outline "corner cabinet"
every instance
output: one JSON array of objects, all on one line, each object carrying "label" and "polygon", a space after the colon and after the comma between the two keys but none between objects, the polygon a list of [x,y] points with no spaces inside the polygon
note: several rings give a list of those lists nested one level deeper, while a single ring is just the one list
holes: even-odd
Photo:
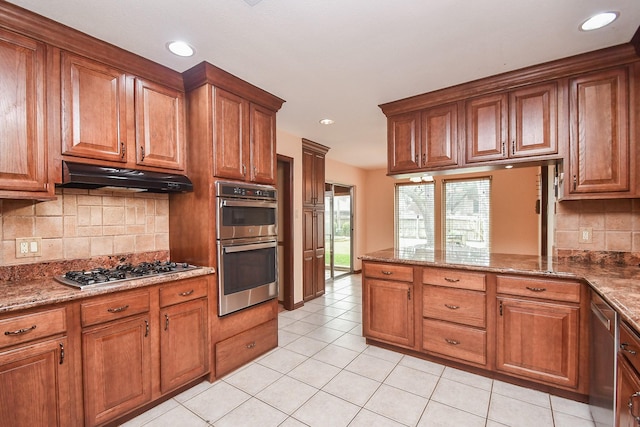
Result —
[{"label": "corner cabinet", "polygon": [[48,167],[48,152],[46,134],[47,113],[45,96],[47,76],[45,69],[45,59],[46,49],[44,44],[8,31],[0,30],[0,73],[2,77],[0,87],[0,96],[3,113],[0,117],[0,173],[0,198],[16,198],[45,199],[54,197],[54,184],[49,184]]},{"label": "corner cabinet", "polygon": [[363,262],[363,332],[365,337],[410,348],[414,347],[415,337],[414,313],[415,307],[414,268],[410,266],[402,266],[390,264],[367,262]]},{"label": "corner cabinet", "polygon": [[185,116],[184,95],[181,91],[130,75],[120,69],[68,52],[61,52],[62,153],[64,160],[110,162],[133,168],[139,166],[172,170],[185,170]]},{"label": "corner cabinet", "polygon": [[303,300],[307,301],[325,294],[325,206],[324,202],[325,174],[325,155],[329,148],[303,138],[302,143],[303,147],[302,151],[303,157],[302,171],[303,179]]},{"label": "corner cabinet", "polygon": [[621,322],[619,331],[620,333],[620,345],[617,358],[616,423],[617,427],[638,427],[640,424],[640,337],[629,328],[625,323]]},{"label": "corner cabinet", "polygon": [[637,131],[633,123],[638,122],[637,93],[636,81],[640,78],[640,66],[636,64],[609,69],[575,77],[569,80],[570,106],[570,126],[569,151],[564,172],[564,199],[605,198],[636,197],[640,191],[638,174]]}]

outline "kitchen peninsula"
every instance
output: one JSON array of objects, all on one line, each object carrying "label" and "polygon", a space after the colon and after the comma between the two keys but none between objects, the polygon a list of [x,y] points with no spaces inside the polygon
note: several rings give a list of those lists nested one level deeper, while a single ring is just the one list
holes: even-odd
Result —
[{"label": "kitchen peninsula", "polygon": [[500,254],[449,252],[410,247],[381,250],[363,256],[363,330],[368,342],[448,364],[488,376],[529,386],[584,401],[588,400],[589,355],[589,293],[594,292],[604,297],[619,313],[620,321],[640,332],[640,270],[636,263],[623,266],[604,257],[597,262],[583,262],[582,255],[563,258]]}]

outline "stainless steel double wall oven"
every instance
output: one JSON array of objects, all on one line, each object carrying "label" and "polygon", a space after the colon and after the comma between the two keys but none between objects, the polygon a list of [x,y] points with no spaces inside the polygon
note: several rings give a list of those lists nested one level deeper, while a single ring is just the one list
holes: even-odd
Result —
[{"label": "stainless steel double wall oven", "polygon": [[217,224],[217,248],[219,299],[218,314],[222,316],[276,297],[278,292],[277,249],[277,192],[275,187],[231,182],[216,182]]}]

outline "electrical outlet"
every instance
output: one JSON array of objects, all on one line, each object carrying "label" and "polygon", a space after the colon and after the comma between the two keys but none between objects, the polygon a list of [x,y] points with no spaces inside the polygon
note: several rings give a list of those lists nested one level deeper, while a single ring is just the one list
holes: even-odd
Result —
[{"label": "electrical outlet", "polygon": [[16,258],[35,257],[41,256],[41,237],[29,237],[27,238],[16,238]]},{"label": "electrical outlet", "polygon": [[591,227],[581,227],[579,230],[579,243],[592,243],[592,236],[593,232]]}]

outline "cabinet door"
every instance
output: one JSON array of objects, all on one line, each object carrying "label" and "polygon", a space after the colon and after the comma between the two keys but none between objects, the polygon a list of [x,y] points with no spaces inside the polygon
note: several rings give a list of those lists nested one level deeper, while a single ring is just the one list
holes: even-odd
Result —
[{"label": "cabinet door", "polygon": [[43,44],[12,33],[0,30],[0,102],[0,153],[0,190],[36,192],[47,191],[47,153],[45,135],[45,95],[44,91],[45,77],[45,48]]},{"label": "cabinet door", "polygon": [[583,193],[628,192],[630,188],[630,160],[628,78],[628,68],[620,68],[591,74],[570,80],[570,136],[569,177],[565,176],[569,193]]},{"label": "cabinet door", "polygon": [[275,184],[276,179],[275,174],[277,169],[276,162],[276,152],[275,121],[276,113],[258,105],[250,104],[250,123],[251,128],[250,141],[250,159],[249,163],[251,168],[250,175],[252,181],[265,184]]},{"label": "cabinet door", "polygon": [[579,310],[578,306],[498,297],[498,305],[496,350],[496,370],[506,372],[552,384],[569,387],[576,387],[578,380],[578,344]]},{"label": "cabinet door", "polygon": [[533,86],[512,91],[509,96],[510,122],[510,148],[509,157],[527,157],[554,154],[558,153],[557,144],[557,88],[555,83]]},{"label": "cabinet door", "polygon": [[322,296],[325,292],[325,238],[324,234],[325,226],[325,211],[321,209],[315,209],[314,232],[314,279],[315,297]]},{"label": "cabinet door", "polygon": [[232,179],[244,180],[246,175],[246,166],[243,162],[245,147],[245,138],[249,138],[244,131],[245,127],[244,123],[247,119],[247,112],[248,104],[240,97],[215,87],[214,92],[214,105],[215,125],[213,146],[214,154],[214,176]]},{"label": "cabinet door", "polygon": [[503,159],[507,157],[507,142],[508,100],[506,94],[495,94],[473,99],[466,102],[466,161],[471,163],[482,161]]},{"label": "cabinet door", "polygon": [[420,167],[426,168],[457,165],[458,131],[458,108],[457,104],[450,104],[444,106],[423,111],[421,117],[421,137],[422,141],[421,150],[421,160]]},{"label": "cabinet door", "polygon": [[184,94],[179,91],[151,82],[136,78],[135,102],[136,120],[137,164],[162,168],[181,170],[185,170],[185,163]]},{"label": "cabinet door", "polygon": [[314,227],[314,222],[316,221],[314,209],[304,209],[303,212],[303,293],[303,299],[306,301],[315,297],[315,287],[314,285],[316,277],[315,272],[315,263],[314,236],[315,232]]},{"label": "cabinet door", "polygon": [[0,419],[12,426],[19,427],[32,427],[67,426],[72,425],[71,416],[71,403],[67,400],[70,394],[71,372],[69,362],[63,357],[63,351],[68,350],[66,337],[25,346],[15,350],[0,353]]},{"label": "cabinet door", "polygon": [[83,344],[83,370],[91,374],[84,377],[85,425],[90,426],[101,424],[113,419],[151,400],[151,342],[148,317],[143,315],[112,322],[85,330],[82,334]]},{"label": "cabinet door", "polygon": [[127,97],[125,73],[97,62],[65,52],[62,57],[62,155],[121,162],[126,162],[127,132]]},{"label": "cabinet door", "polygon": [[408,283],[370,279],[365,279],[363,298],[363,329],[365,337],[405,346],[413,346],[415,341],[414,332],[414,317],[413,284]]},{"label": "cabinet door", "polygon": [[[635,417],[640,417],[640,396],[636,396],[640,391],[640,378],[624,357],[618,355],[617,372],[616,412],[616,425],[619,427],[638,427],[640,423]],[[632,406],[629,406],[630,402]]]},{"label": "cabinet door", "polygon": [[389,173],[400,172],[419,169],[421,163],[420,142],[420,113],[413,112],[388,118],[388,163]]},{"label": "cabinet door", "polygon": [[162,310],[160,320],[162,327],[160,343],[161,383],[161,390],[163,394],[205,374],[207,370],[207,307],[206,298],[175,305]]},{"label": "cabinet door", "polygon": [[325,165],[325,157],[323,153],[316,152],[312,150],[303,150],[303,205],[309,207],[316,207],[324,205]]}]

